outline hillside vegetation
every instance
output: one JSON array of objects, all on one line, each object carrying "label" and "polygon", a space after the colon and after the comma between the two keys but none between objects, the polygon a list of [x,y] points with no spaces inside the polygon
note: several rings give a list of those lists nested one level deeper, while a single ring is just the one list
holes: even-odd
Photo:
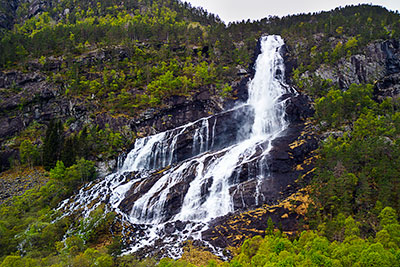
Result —
[{"label": "hillside vegetation", "polygon": [[[354,77],[333,79],[355,58],[367,59],[370,47],[380,47],[385,42],[400,43],[400,15],[377,6],[363,5],[338,8],[332,11],[283,17],[269,17],[256,22],[245,21],[225,25],[216,16],[177,0],[85,1],[64,0],[40,2],[1,0],[0,10],[2,15],[0,38],[0,66],[1,70],[0,103],[1,122],[11,130],[0,133],[0,150],[10,161],[1,162],[0,171],[12,168],[6,175],[18,170],[42,166],[47,170],[43,175],[48,181],[45,185],[32,188],[0,205],[0,266],[309,266],[399,266],[400,257],[400,115],[398,94],[381,94],[380,86],[388,76],[397,87],[396,54],[383,72],[354,81]],[[81,185],[97,177],[95,166],[99,161],[111,161],[131,145],[136,137],[144,134],[126,127],[131,121],[141,119],[150,110],[155,113],[172,107],[174,97],[181,97],[189,102],[204,91],[219,104],[238,97],[234,88],[242,78],[236,74],[251,63],[258,38],[264,34],[279,34],[286,40],[288,53],[288,80],[300,93],[308,95],[314,104],[315,114],[312,120],[315,131],[322,138],[311,181],[303,181],[312,201],[297,235],[286,236],[270,222],[263,237],[257,236],[245,241],[240,249],[232,249],[234,256],[229,262],[223,262],[212,255],[189,244],[181,260],[136,259],[133,255],[120,256],[122,247],[120,237],[112,234],[116,214],[105,214],[102,205],[72,233],[67,231],[76,218],[61,217],[55,209],[60,202],[78,190]],[[39,106],[57,110],[53,113],[46,110],[37,118],[32,115]],[[20,128],[11,126],[10,120],[25,118]],[[68,115],[61,115],[64,105],[74,106]],[[51,91],[52,98],[46,98],[42,91]],[[104,116],[104,124],[95,123]]]}]

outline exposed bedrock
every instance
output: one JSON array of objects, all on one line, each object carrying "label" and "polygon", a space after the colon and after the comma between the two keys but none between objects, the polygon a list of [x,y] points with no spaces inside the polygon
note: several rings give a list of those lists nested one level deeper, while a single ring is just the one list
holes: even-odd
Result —
[{"label": "exposed bedrock", "polygon": [[[330,79],[342,89],[346,89],[353,83],[357,84],[370,83],[375,84],[375,94],[377,98],[388,97],[398,98],[400,95],[399,80],[400,82],[400,42],[397,38],[391,40],[370,42],[359,54],[341,58],[335,65],[321,64],[314,74],[323,79]],[[308,78],[311,74],[307,71],[303,76]]]}]

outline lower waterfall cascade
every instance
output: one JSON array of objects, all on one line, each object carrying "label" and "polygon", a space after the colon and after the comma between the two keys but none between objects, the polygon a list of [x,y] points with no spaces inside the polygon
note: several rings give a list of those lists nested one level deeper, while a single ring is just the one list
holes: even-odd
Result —
[{"label": "lower waterfall cascade", "polygon": [[[261,205],[265,202],[268,181],[270,174],[267,163],[273,140],[281,135],[290,124],[285,117],[286,100],[281,96],[292,93],[285,81],[285,67],[281,51],[285,41],[279,36],[271,35],[260,38],[261,52],[256,60],[254,77],[248,84],[248,100],[220,114],[213,115],[161,133],[136,140],[133,148],[119,164],[116,172],[85,185],[77,194],[63,201],[58,208],[65,217],[79,211],[85,218],[103,203],[106,212],[113,211],[120,215],[123,224],[138,225],[143,231],[135,236],[128,236],[127,230],[123,233],[130,244],[125,252],[133,252],[152,245],[157,240],[161,238],[169,247],[167,255],[176,259],[183,251],[176,244],[188,238],[201,240],[201,232],[208,228],[208,223],[217,218],[239,210]],[[165,231],[165,225],[180,222],[182,225],[175,235],[179,238],[171,239]],[[253,190],[251,200],[243,197],[243,188],[252,186]],[[184,148],[182,140],[189,140]]]}]

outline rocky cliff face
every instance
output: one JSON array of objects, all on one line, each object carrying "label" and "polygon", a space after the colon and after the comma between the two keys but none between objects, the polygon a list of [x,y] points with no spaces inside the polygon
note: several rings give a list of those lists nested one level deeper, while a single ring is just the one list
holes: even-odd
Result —
[{"label": "rocky cliff face", "polygon": [[[201,87],[192,97],[174,96],[160,109],[149,109],[134,116],[114,116],[103,109],[98,100],[89,97],[71,97],[65,94],[65,88],[61,85],[48,80],[49,73],[56,73],[60,71],[63,64],[69,64],[61,57],[49,57],[43,65],[36,60],[27,62],[26,67],[29,72],[23,72],[16,70],[0,71],[0,171],[9,168],[9,157],[19,157],[12,137],[20,134],[34,123],[45,125],[53,119],[58,119],[65,123],[68,119],[73,122],[68,125],[67,135],[82,129],[83,125],[98,125],[102,130],[108,125],[113,131],[120,132],[126,131],[127,127],[140,136],[145,136],[169,129],[198,119],[223,110],[223,101],[216,93],[213,87]],[[111,47],[111,48],[95,50],[75,58],[72,63],[81,66],[92,66],[105,63],[114,60],[121,61],[132,56],[129,50],[121,47]],[[245,84],[239,84],[237,88],[244,88]]]},{"label": "rocky cliff face", "polygon": [[[162,218],[159,238],[151,248],[145,248],[141,251],[142,255],[166,256],[165,247],[182,242],[182,236],[188,235],[186,229],[192,229],[196,222],[179,220],[166,223],[180,213],[184,205],[184,200],[189,190],[190,184],[197,176],[199,161],[206,166],[225,153],[223,149],[248,138],[255,115],[254,109],[249,105],[237,105],[246,102],[248,95],[247,84],[254,75],[255,70],[252,64],[247,74],[241,76],[241,80],[234,89],[237,99],[229,99],[223,103],[210,88],[203,88],[190,99],[177,96],[171,98],[167,108],[160,110],[151,109],[128,122],[132,130],[144,136],[168,130],[163,136],[161,142],[147,151],[163,154],[169,147],[174,146],[173,158],[167,160],[168,164],[164,163],[165,156],[145,158],[148,169],[129,172],[122,168],[123,173],[117,173],[109,179],[122,181],[122,185],[127,191],[117,204],[122,217],[123,229],[116,223],[114,231],[123,233],[125,245],[139,244],[150,226],[139,220],[134,223],[124,218],[137,210],[136,204],[158,184],[163,183],[165,176],[179,168],[179,179],[168,182],[166,191],[156,191],[151,195],[151,199],[164,199],[162,209],[151,209],[150,204],[146,210],[146,218]],[[313,151],[318,147],[318,140],[308,119],[314,114],[308,96],[293,92],[282,95],[279,103],[285,102],[286,119],[290,124],[286,131],[272,142],[272,149],[267,159],[262,150],[269,146],[269,140],[258,143],[255,152],[251,152],[248,159],[238,162],[228,179],[230,184],[234,184],[227,193],[231,196],[234,213],[215,219],[208,230],[202,233],[203,239],[219,249],[238,245],[247,237],[264,232],[269,217],[286,232],[296,231],[298,220],[304,215],[306,192],[302,193],[304,197],[296,197],[301,184],[306,183],[313,168]],[[199,201],[204,203],[209,196],[214,177],[210,176],[204,184],[198,188],[200,192]],[[82,193],[86,196],[77,195],[70,203],[95,203],[98,199],[98,194]],[[102,191],[110,199],[108,184],[114,184],[105,178],[97,183],[104,185],[103,189],[96,188],[96,192]],[[286,72],[290,74],[293,64],[287,49],[283,49],[283,55],[286,60]],[[263,172],[268,173],[268,178],[257,180],[257,173]],[[203,150],[197,140],[202,140],[201,144],[208,142]],[[95,199],[82,201],[85,197],[92,195]],[[254,58],[260,53],[258,45]],[[88,187],[81,192],[92,192]],[[293,205],[283,204],[293,202],[297,202]],[[152,142],[147,139],[143,144]],[[290,87],[285,92],[292,92]],[[277,76],[282,74],[280,69]],[[194,164],[187,164],[189,160]]]},{"label": "rocky cliff face", "polygon": [[[315,75],[323,79],[330,79],[341,88],[344,89],[348,88],[353,83],[358,84],[367,83],[371,83],[375,84],[376,94],[378,98],[385,97],[391,97],[398,98],[400,95],[399,80],[400,82],[400,51],[399,40],[391,40],[383,41],[376,41],[367,45],[361,53],[348,57],[341,58],[334,66],[330,66],[323,64],[315,71]],[[310,72],[305,72],[304,77],[310,76]]]}]

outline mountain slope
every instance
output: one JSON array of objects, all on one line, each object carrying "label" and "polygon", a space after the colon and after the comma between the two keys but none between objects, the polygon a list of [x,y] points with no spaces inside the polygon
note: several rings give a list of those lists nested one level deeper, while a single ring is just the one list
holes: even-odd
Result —
[{"label": "mountain slope", "polygon": [[[217,220],[205,237],[210,242],[220,246],[239,245],[247,238],[264,232],[273,223],[282,230],[318,229],[324,240],[303,233],[312,242],[343,242],[352,234],[376,240],[365,244],[389,254],[387,263],[398,256],[397,219],[399,214],[399,104],[400,46],[399,15],[377,6],[363,5],[338,8],[333,11],[284,17],[271,17],[253,23],[245,22],[223,25],[217,17],[178,1],[102,1],[98,3],[91,1],[1,1],[0,82],[0,171],[20,165],[24,168],[40,164],[51,170],[49,183],[39,190],[29,190],[23,195],[1,206],[0,228],[3,264],[29,260],[48,265],[58,262],[65,264],[113,264],[110,255],[119,254],[121,241],[110,234],[124,231],[113,213],[103,214],[105,208],[101,205],[90,217],[82,221],[64,244],[58,243],[77,218],[64,218],[53,224],[53,208],[85,182],[94,179],[94,160],[103,176],[117,166],[117,155],[132,145],[136,138],[160,132],[220,111],[237,101],[246,99],[246,84],[252,75],[259,37],[264,34],[279,34],[287,41],[285,60],[288,84],[294,86],[303,98],[314,101],[315,117],[297,101],[286,109],[300,122],[298,135],[293,135],[293,143],[277,146],[274,156],[277,169],[286,155],[294,155],[295,165],[286,166],[290,171],[284,177],[306,174],[283,190],[279,202]],[[289,242],[278,237],[246,241],[241,254],[234,260],[243,264],[248,263],[271,242]],[[24,259],[9,255],[19,248],[23,248]],[[316,135],[320,136],[320,149],[312,153]],[[136,261],[128,256],[117,260],[121,264]],[[285,249],[277,245],[276,254]],[[384,218],[392,218],[389,224]]]}]

